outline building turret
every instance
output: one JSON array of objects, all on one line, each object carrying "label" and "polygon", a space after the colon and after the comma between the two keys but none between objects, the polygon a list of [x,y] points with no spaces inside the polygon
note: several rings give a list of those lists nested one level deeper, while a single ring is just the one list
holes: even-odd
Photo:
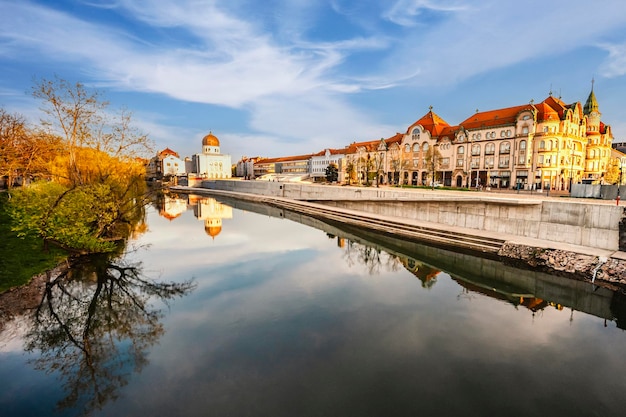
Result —
[{"label": "building turret", "polygon": [[592,88],[590,93],[584,106],[583,111],[584,115],[587,116],[587,135],[600,135],[600,122],[601,114],[599,111],[599,105],[595,95],[593,87],[594,82],[592,79]]}]

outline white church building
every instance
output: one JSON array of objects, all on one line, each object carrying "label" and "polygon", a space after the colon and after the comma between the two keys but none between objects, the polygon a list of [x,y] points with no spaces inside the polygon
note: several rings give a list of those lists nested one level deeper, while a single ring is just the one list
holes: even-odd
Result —
[{"label": "white church building", "polygon": [[224,179],[231,178],[231,155],[220,154],[220,141],[211,132],[202,139],[202,153],[193,155],[193,162],[194,172],[200,177],[204,179]]}]

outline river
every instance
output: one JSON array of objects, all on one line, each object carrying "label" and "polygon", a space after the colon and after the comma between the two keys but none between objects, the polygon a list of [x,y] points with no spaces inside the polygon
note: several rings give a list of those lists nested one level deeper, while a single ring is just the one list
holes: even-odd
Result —
[{"label": "river", "polygon": [[329,224],[279,209],[222,198],[171,196],[147,210],[146,222],[119,259],[93,264],[54,283],[37,310],[16,317],[0,334],[0,416],[392,416],[577,415],[620,416],[624,414],[626,385],[626,302],[623,294],[582,282],[521,269],[492,260],[377,235],[338,224]]}]

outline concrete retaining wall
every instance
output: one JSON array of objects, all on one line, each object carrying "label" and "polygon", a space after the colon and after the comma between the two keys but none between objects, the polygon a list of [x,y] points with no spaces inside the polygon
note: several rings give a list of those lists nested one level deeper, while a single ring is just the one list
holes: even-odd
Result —
[{"label": "concrete retaining wall", "polygon": [[621,199],[626,199],[626,186],[591,184],[572,184],[572,189],[571,196],[575,198],[591,198],[607,200],[615,200],[619,195]]},{"label": "concrete retaining wall", "polygon": [[621,206],[566,200],[547,200],[493,196],[486,194],[454,192],[433,192],[429,190],[412,190],[345,187],[292,183],[253,181],[222,180],[218,181],[203,181],[202,188],[232,191],[318,202],[334,206],[383,215],[452,226],[498,233],[503,235],[520,236],[614,251],[618,250],[626,244],[620,245],[620,225],[626,217],[625,208]]}]

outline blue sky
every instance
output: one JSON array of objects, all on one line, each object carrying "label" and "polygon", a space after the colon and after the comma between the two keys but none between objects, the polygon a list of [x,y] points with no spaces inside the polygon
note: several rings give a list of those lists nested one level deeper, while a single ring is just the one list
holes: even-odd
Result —
[{"label": "blue sky", "polygon": [[430,108],[452,125],[458,124],[478,109],[482,111],[543,100],[551,91],[568,103],[587,100],[593,77],[603,121],[612,126],[616,141],[626,141],[626,0],[529,0],[522,2],[510,0],[169,0],[0,0],[0,106],[37,122],[39,103],[29,95],[34,79],[58,77],[102,90],[113,108],[126,107],[134,113],[135,125],[152,138],[159,150],[169,146],[185,157],[201,151],[201,138],[211,130],[221,141],[222,152],[231,154],[234,162],[243,155],[268,157],[316,152],[328,147],[340,148],[354,141],[372,140],[402,132]]}]

